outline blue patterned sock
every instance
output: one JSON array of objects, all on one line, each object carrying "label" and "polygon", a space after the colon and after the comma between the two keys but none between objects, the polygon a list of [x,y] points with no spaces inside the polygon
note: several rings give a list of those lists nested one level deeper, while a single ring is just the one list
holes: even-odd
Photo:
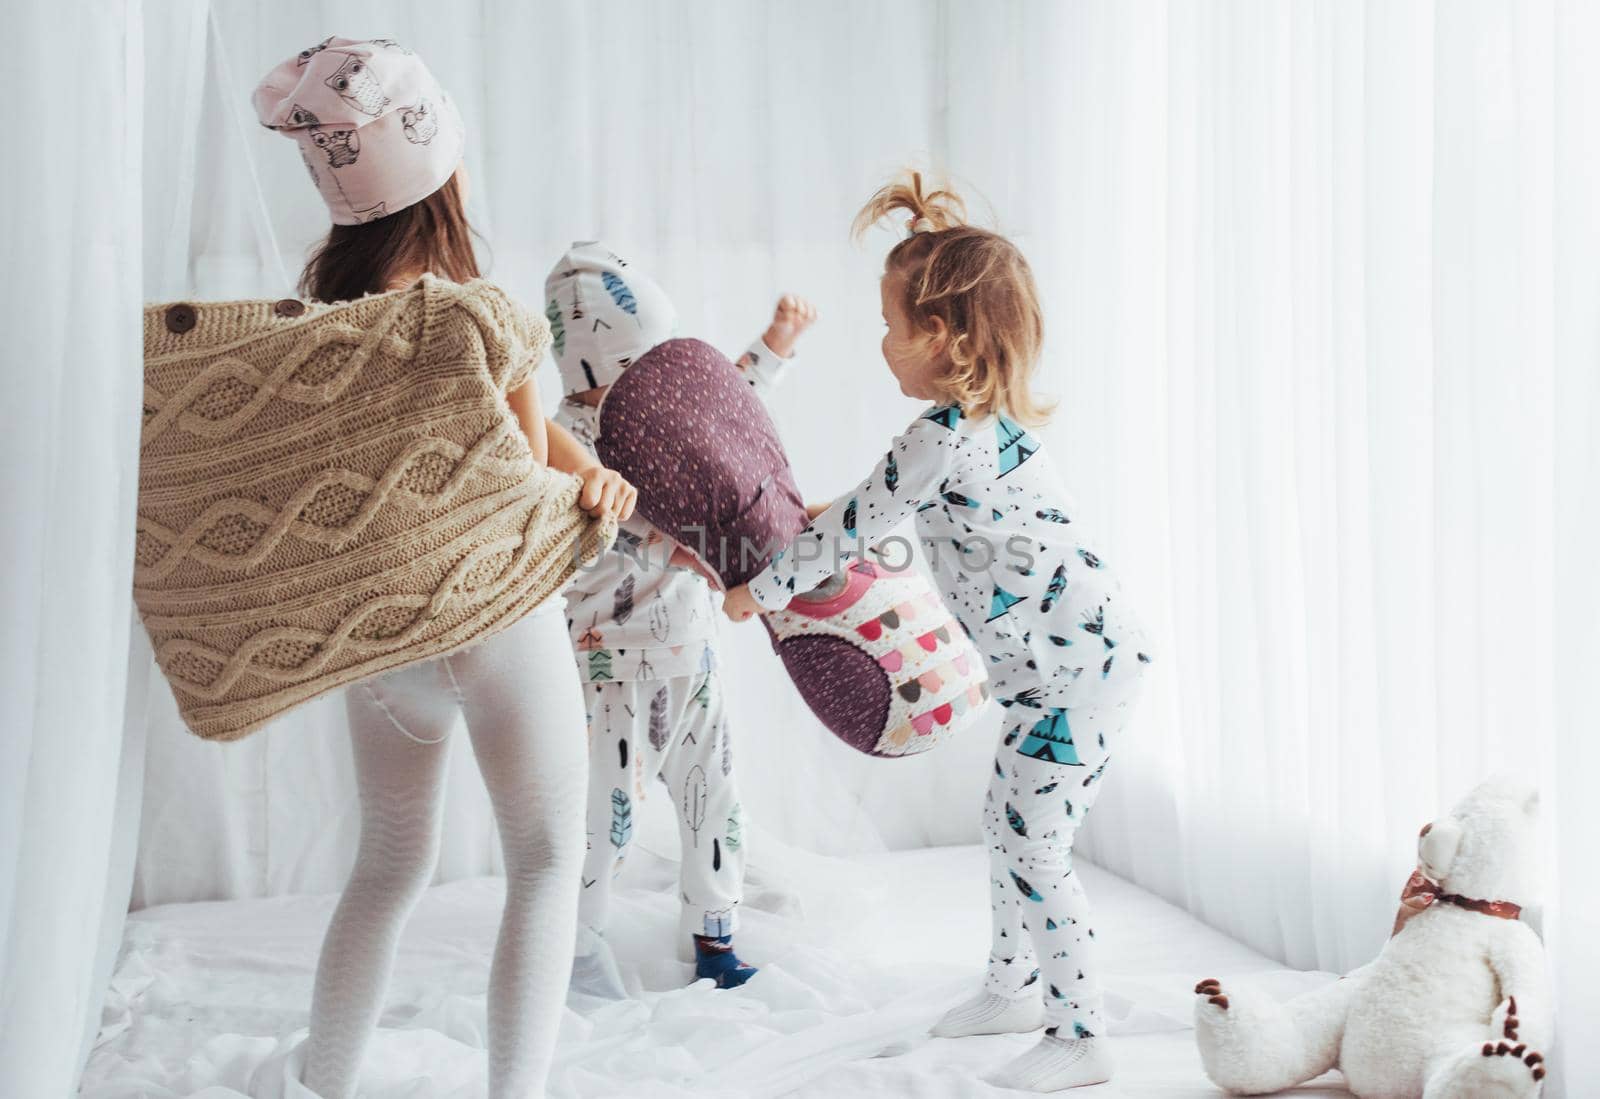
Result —
[{"label": "blue patterned sock", "polygon": [[757,973],[758,969],[742,962],[734,953],[731,936],[711,937],[696,934],[693,938],[696,957],[696,979],[711,978],[719,989],[735,988],[741,986]]}]

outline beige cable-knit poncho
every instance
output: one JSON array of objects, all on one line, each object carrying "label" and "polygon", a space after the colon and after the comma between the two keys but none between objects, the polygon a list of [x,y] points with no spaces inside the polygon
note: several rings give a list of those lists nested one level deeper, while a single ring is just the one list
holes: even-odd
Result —
[{"label": "beige cable-knit poncho", "polygon": [[456,284],[428,276],[412,288],[327,307],[290,300],[158,305],[144,310],[145,388],[134,583],[136,602],[188,727],[206,739],[236,739],[300,703],[340,686],[472,644],[508,626],[558,591],[576,569],[610,543],[616,526],[591,520],[575,506],[579,481],[536,462],[504,395],[527,380],[550,342],[547,322],[484,281]]}]

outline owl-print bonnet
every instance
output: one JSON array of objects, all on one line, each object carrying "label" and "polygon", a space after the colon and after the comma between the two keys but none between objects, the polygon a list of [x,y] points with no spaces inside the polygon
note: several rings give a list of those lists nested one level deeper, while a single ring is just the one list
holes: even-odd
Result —
[{"label": "owl-print bonnet", "polygon": [[456,107],[418,56],[389,39],[358,40],[330,37],[279,64],[262,79],[251,98],[261,124],[295,139],[310,173],[336,224],[357,224],[378,219],[419,202],[445,184],[461,161],[465,130]]},{"label": "owl-print bonnet", "polygon": [[671,336],[676,324],[676,310],[665,292],[650,278],[598,241],[575,242],[552,269],[546,280],[546,313],[553,335],[552,348],[566,395],[614,383],[631,363]]}]

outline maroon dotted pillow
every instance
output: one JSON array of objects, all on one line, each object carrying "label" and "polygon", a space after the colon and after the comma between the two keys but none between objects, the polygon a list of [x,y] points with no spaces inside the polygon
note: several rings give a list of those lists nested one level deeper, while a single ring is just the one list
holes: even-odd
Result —
[{"label": "maroon dotted pillow", "polygon": [[596,448],[602,463],[624,475],[639,491],[639,510],[652,524],[696,554],[728,589],[746,582],[763,569],[773,555],[807,526],[806,510],[775,427],[742,373],[714,348],[698,339],[666,340],[639,358],[608,390],[600,406]]},{"label": "maroon dotted pillow", "polygon": [[[700,340],[675,338],[640,356],[608,390],[599,408],[598,456],[638,488],[638,512],[700,559],[727,589],[749,581],[808,524],[805,508],[776,429],[742,373],[718,351]],[[868,754],[890,756],[919,753],[974,723],[988,694],[982,662],[923,577],[915,571],[891,573],[861,561],[782,610],[764,616],[775,647],[801,694],[820,721],[845,743]]]}]

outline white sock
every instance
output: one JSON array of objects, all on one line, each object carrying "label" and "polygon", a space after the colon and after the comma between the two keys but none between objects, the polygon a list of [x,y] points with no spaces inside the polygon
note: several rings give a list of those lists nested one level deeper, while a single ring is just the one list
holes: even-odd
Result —
[{"label": "white sock", "polygon": [[1036,995],[1026,995],[1021,998],[1013,999],[983,991],[974,997],[950,1009],[931,1030],[935,1037],[955,1037],[1027,1032],[1038,1029],[1044,1023],[1044,1010],[1041,998]]},{"label": "white sock", "polygon": [[578,931],[577,949],[574,958],[569,992],[612,1001],[628,999],[628,993],[613,953],[602,935],[591,928],[580,924]]},{"label": "white sock", "polygon": [[988,1082],[998,1087],[1041,1092],[1050,1092],[1107,1082],[1111,1079],[1114,1067],[1106,1041],[1098,1038],[1070,1039],[1046,1034],[1037,1045],[987,1078]]}]

